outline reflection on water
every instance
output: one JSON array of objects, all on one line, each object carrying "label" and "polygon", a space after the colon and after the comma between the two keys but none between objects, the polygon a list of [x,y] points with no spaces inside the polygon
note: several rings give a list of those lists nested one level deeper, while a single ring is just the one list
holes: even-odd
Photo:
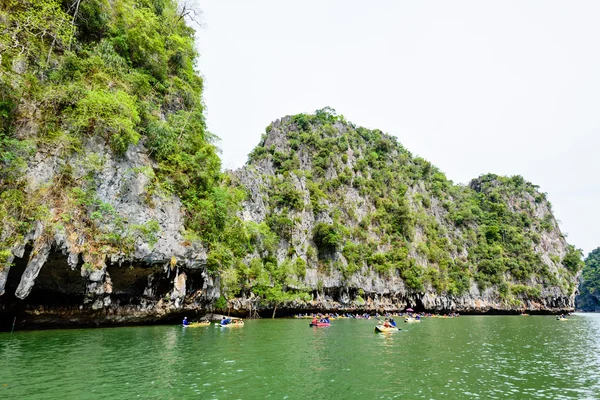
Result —
[{"label": "reflection on water", "polygon": [[563,323],[548,317],[463,317],[452,319],[427,319],[419,324],[401,324],[402,332],[390,334],[374,334],[375,321],[337,320],[328,328],[309,328],[306,320],[270,320],[248,321],[244,328],[224,329],[213,327],[188,329],[164,326],[108,329],[23,332],[0,334],[0,398],[66,399],[71,398],[99,399],[120,398],[164,399],[177,397],[228,398],[431,398],[600,398],[600,314],[578,315]]}]

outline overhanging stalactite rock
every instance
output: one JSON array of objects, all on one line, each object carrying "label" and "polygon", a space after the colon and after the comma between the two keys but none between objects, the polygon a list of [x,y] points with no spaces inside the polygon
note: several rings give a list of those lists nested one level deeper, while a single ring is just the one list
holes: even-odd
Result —
[{"label": "overhanging stalactite rock", "polygon": [[34,247],[33,254],[27,265],[15,294],[16,298],[23,299],[29,295],[35,283],[35,281],[40,271],[47,259],[50,252],[51,247],[48,243],[44,243]]}]

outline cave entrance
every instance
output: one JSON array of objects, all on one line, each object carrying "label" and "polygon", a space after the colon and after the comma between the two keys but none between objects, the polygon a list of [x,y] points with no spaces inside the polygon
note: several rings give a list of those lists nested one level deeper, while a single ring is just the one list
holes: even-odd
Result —
[{"label": "cave entrance", "polygon": [[109,274],[112,284],[112,292],[111,297],[118,300],[120,305],[139,305],[141,297],[156,300],[165,295],[169,292],[171,286],[170,281],[174,274],[170,277],[164,272],[162,266],[134,262],[118,264],[109,263],[107,267],[107,273]]},{"label": "cave entrance", "polygon": [[46,262],[40,270],[31,292],[25,299],[21,300],[15,297],[15,292],[29,261],[32,249],[29,245],[22,258],[15,258],[7,278],[6,291],[4,295],[9,303],[25,305],[61,306],[78,305],[82,303],[86,288],[86,280],[81,276],[80,269],[82,262],[80,258],[77,268],[72,269],[68,262],[67,256],[58,250],[53,248],[50,253]]}]

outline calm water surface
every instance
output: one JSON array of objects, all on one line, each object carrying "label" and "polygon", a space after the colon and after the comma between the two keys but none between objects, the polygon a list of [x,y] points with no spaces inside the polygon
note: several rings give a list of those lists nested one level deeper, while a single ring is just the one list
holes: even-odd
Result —
[{"label": "calm water surface", "polygon": [[243,328],[222,329],[213,327],[186,329],[170,326],[25,332],[0,333],[0,399],[185,399],[189,398],[248,399],[317,399],[402,398],[406,399],[475,398],[487,399],[502,398],[600,398],[600,314],[571,316],[569,321],[560,322],[549,316],[467,316],[451,319],[426,319],[420,324],[402,324],[403,332],[387,335],[373,334],[374,321],[352,320],[333,321],[330,328],[308,328],[308,320],[268,320],[248,321]]}]

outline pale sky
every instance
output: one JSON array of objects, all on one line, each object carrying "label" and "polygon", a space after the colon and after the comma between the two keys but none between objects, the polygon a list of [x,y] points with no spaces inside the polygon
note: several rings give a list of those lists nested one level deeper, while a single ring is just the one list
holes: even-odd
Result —
[{"label": "pale sky", "polygon": [[206,26],[198,31],[199,69],[204,78],[208,129],[220,137],[224,168],[241,167],[271,121],[281,117],[330,106],[357,125],[373,128],[395,135],[408,150],[431,161],[456,183],[465,183],[483,173],[523,176],[547,193],[569,242],[588,252],[600,245],[600,205],[594,201],[600,197],[600,168],[596,158],[600,142],[600,1],[375,1],[249,1],[197,0]]}]

